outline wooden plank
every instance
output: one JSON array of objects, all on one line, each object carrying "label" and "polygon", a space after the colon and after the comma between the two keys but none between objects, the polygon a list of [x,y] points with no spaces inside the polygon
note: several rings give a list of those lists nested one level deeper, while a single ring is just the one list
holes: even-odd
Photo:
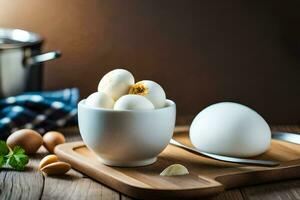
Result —
[{"label": "wooden plank", "polygon": [[24,171],[17,171],[5,169],[2,169],[0,173],[0,199],[3,200],[8,199],[6,200],[17,199],[25,199],[32,200],[40,198],[43,190],[43,176],[37,169],[38,164],[40,159],[43,157],[43,153],[39,153],[30,157],[29,163]]},{"label": "wooden plank", "polygon": [[210,200],[242,200],[244,199],[241,192],[239,191],[241,190],[235,189],[233,190],[229,190],[225,192],[223,192],[216,196],[209,199]]},{"label": "wooden plank", "polygon": [[[206,200],[244,200],[244,199],[241,192],[239,191],[241,190],[236,189],[234,190],[229,190],[225,192],[223,192],[219,194],[217,196],[209,197],[211,198],[206,198]],[[125,195],[121,194],[121,200],[134,200],[134,198],[129,197]]]},{"label": "wooden plank", "polygon": [[[253,200],[287,200],[300,199],[300,180],[290,180],[290,181],[271,183],[269,184],[259,185],[248,187],[242,188],[241,191],[243,195],[246,199]],[[272,130],[277,131],[284,131],[296,133],[300,133],[300,126],[294,125],[286,126],[288,125],[280,125],[278,126],[272,126]]]},{"label": "wooden plank", "polygon": [[[66,175],[62,176],[45,176],[44,187],[42,198],[46,200],[58,199],[56,200],[63,199],[61,200],[67,199],[78,200],[85,199],[94,200],[92,199],[111,200],[119,200],[121,195],[117,192],[102,185],[79,172],[72,169]],[[77,127],[71,127],[60,130],[59,131],[63,133],[66,137],[67,142],[82,140],[79,134],[79,131]]]},{"label": "wooden plank", "polygon": [[42,195],[42,199],[47,200],[47,199],[51,200],[54,199],[60,200],[68,199],[77,200],[87,199],[91,200],[95,199],[106,200],[119,200],[120,196],[118,192],[112,190],[89,178],[74,170],[70,170],[66,175],[60,176],[45,176],[45,181],[44,190]]},{"label": "wooden plank", "polygon": [[300,126],[298,125],[276,125],[271,127],[272,131],[284,131],[289,132],[296,133],[300,134]]},{"label": "wooden plank", "polygon": [[289,200],[300,199],[300,180],[294,180],[290,181],[273,183],[269,184],[259,185],[243,188],[241,189],[243,196],[250,200]]},{"label": "wooden plank", "polygon": [[121,194],[120,199],[123,200],[134,200],[134,198],[129,197],[125,195]]}]

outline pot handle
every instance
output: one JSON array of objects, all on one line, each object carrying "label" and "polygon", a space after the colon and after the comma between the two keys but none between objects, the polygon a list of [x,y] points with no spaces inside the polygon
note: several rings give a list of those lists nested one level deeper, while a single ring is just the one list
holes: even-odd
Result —
[{"label": "pot handle", "polygon": [[53,52],[49,52],[38,55],[31,57],[27,58],[25,61],[26,66],[30,66],[33,65],[47,61],[59,58],[61,56],[61,52],[59,51],[51,51]]}]

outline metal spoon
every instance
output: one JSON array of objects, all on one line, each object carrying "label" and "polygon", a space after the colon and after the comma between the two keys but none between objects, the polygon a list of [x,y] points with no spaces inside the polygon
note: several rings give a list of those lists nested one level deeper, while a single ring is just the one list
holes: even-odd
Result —
[{"label": "metal spoon", "polygon": [[193,153],[195,153],[202,156],[216,160],[233,163],[246,164],[261,166],[278,166],[280,163],[276,161],[266,160],[262,160],[248,159],[232,157],[219,155],[205,152],[201,151],[191,147],[189,147],[179,142],[174,139],[171,139],[170,144],[181,148]]},{"label": "metal spoon", "polygon": [[298,132],[298,134],[286,132],[272,132],[272,138],[275,139],[289,142],[297,144],[300,144],[300,136]]}]

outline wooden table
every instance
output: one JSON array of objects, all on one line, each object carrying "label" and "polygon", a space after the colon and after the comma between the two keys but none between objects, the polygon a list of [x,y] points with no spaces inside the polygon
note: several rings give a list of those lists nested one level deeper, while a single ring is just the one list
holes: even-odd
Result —
[{"label": "wooden table", "polygon": [[[42,147],[37,154],[30,158],[30,161],[25,171],[20,172],[11,170],[2,170],[0,173],[0,200],[7,199],[13,200],[16,199],[26,199],[30,200],[47,199],[60,199],[64,200],[69,199],[75,200],[88,199],[102,199],[104,200],[131,199],[95,181],[81,173],[74,170],[70,170],[67,175],[54,177],[43,176],[37,169],[39,162],[48,152]],[[226,199],[231,200],[254,199],[272,200],[281,199],[300,199],[300,180],[288,180],[290,181],[279,182],[253,186],[230,190],[209,199],[215,200]],[[68,142],[73,141],[81,140],[77,127],[72,127],[61,130],[65,135]],[[273,130],[280,130],[300,133],[300,126],[273,126]],[[183,124],[183,120],[177,120],[178,124]]]}]

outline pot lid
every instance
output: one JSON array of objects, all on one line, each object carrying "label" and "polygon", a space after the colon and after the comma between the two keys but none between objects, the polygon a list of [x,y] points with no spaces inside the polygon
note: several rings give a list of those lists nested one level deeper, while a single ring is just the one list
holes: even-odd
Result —
[{"label": "pot lid", "polygon": [[29,46],[40,43],[42,42],[42,38],[37,34],[23,30],[19,29],[14,29],[0,28],[0,49],[6,49],[23,47],[25,46]]}]

